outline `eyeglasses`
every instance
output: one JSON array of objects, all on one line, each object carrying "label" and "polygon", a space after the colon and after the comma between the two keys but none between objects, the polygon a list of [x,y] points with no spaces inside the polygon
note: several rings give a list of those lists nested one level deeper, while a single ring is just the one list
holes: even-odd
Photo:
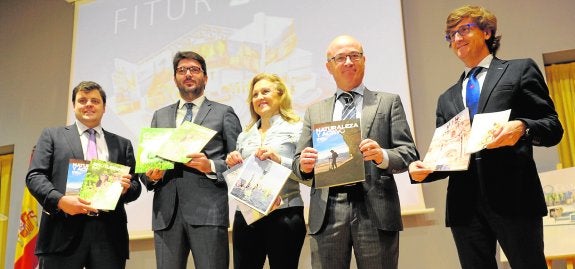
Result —
[{"label": "eyeglasses", "polygon": [[199,74],[203,72],[202,68],[196,66],[186,67],[182,67],[184,66],[176,68],[176,73],[180,75],[186,75],[189,70],[191,74]]},{"label": "eyeglasses", "polygon": [[340,54],[333,56],[335,57],[328,58],[328,62],[331,61],[333,61],[337,63],[343,63],[347,60],[348,56],[350,60],[353,61],[358,61],[363,55],[363,53],[361,52],[351,52],[353,53],[345,54]]},{"label": "eyeglasses", "polygon": [[472,26],[476,26],[478,25],[474,23],[471,23],[467,24],[460,26],[457,30],[446,33],[445,38],[447,42],[453,42],[455,38],[456,33],[457,33],[461,36],[467,35],[470,31]]}]

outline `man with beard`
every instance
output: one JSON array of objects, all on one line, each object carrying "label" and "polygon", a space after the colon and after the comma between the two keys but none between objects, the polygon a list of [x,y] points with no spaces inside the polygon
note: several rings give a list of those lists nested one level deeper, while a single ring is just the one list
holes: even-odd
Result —
[{"label": "man with beard", "polygon": [[224,157],[236,148],[236,139],[241,130],[241,124],[233,109],[229,106],[208,100],[204,95],[205,86],[208,80],[205,59],[194,51],[177,52],[173,60],[174,80],[180,92],[180,99],[175,103],[155,111],[151,124],[154,128],[176,128],[186,121],[190,121],[218,132],[208,143],[201,152],[191,152],[186,156],[192,159],[186,163],[176,163],[174,169],[165,171],[154,169],[149,170],[142,179],[148,190],[154,190],[152,225],[154,234],[157,268],[186,268],[188,256],[191,250],[195,268],[216,268],[227,269],[229,263],[228,234],[229,218],[227,188],[225,181],[221,173],[227,169]]}]

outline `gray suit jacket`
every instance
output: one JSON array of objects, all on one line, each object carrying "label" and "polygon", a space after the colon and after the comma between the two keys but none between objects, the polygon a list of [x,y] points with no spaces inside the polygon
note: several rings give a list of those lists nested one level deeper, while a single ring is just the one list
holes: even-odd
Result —
[{"label": "gray suit jacket", "polygon": [[[375,226],[382,230],[398,231],[403,229],[401,217],[400,203],[396,184],[393,175],[407,170],[409,163],[418,159],[418,154],[413,141],[400,97],[394,94],[379,92],[374,92],[366,89],[364,93],[361,121],[362,139],[368,138],[375,141],[386,150],[389,156],[389,167],[385,170],[378,168],[374,162],[365,162],[365,177],[366,181],[362,183],[365,201],[368,213]],[[301,174],[299,162],[301,151],[306,147],[313,147],[311,128],[313,124],[332,121],[335,100],[335,95],[307,108],[304,119],[304,125],[297,149],[293,164],[293,172],[304,181],[309,180],[313,181],[313,174]],[[319,232],[324,221],[329,189],[317,189],[312,187],[310,203],[309,222],[310,233],[314,234]]]},{"label": "gray suit jacket", "polygon": [[[176,163],[175,168],[166,171],[164,177],[158,182],[154,184],[145,176],[141,177],[148,190],[154,190],[152,224],[153,231],[166,229],[170,224],[178,206],[183,214],[183,220],[190,225],[198,225],[229,226],[229,218],[227,186],[221,173],[227,169],[225,158],[228,153],[235,150],[237,137],[241,131],[241,124],[232,107],[205,99],[194,120],[195,123],[218,132],[208,143],[202,151],[210,159],[214,162],[217,180],[208,178],[205,174],[195,169],[190,168],[180,163]],[[178,106],[178,102],[155,111],[150,127],[163,128],[176,128],[176,114]]]},{"label": "gray suit jacket", "polygon": [[[57,205],[59,200],[65,194],[68,169],[70,159],[85,159],[77,127],[73,124],[69,126],[44,129],[37,143],[26,179],[26,183],[30,192],[43,207],[42,219],[35,254],[52,254],[75,250],[77,237],[81,235],[85,223],[90,217],[83,215],[69,216],[58,209]],[[132,144],[129,140],[104,130],[104,135],[108,148],[109,161],[132,167],[130,172],[132,176],[131,185],[127,192],[122,195],[114,211],[102,213],[96,218],[106,223],[106,234],[102,234],[102,240],[109,240],[115,248],[120,258],[127,259],[129,254],[128,244],[127,217],[123,204],[133,201],[139,197],[141,190],[141,186],[138,178],[134,173],[135,162]]]}]

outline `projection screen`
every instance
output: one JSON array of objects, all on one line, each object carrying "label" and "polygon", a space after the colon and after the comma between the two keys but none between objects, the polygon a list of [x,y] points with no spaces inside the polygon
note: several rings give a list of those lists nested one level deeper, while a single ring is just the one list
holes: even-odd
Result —
[{"label": "projection screen", "polygon": [[[177,101],[178,91],[173,81],[172,58],[176,51],[193,50],[206,57],[209,80],[205,92],[207,98],[232,106],[245,127],[250,117],[246,101],[249,80],[258,72],[271,72],[282,76],[293,93],[295,110],[302,116],[310,104],[334,94],[336,85],[325,67],[325,51],[330,41],[337,35],[350,34],[363,43],[366,60],[365,84],[369,89],[396,93],[400,95],[412,128],[413,123],[406,62],[401,5],[401,0],[344,1],[340,0],[188,0],[100,0],[76,2],[71,88],[80,81],[91,80],[102,85],[108,96],[102,128],[130,139],[136,149],[140,128],[149,126],[153,112],[157,109]],[[143,190],[141,197],[127,206],[129,222],[128,226],[131,231],[151,230],[152,193]],[[396,176],[403,214],[411,214],[426,211],[420,185],[411,185],[406,173]],[[310,190],[301,184],[307,210]],[[70,104],[69,123],[75,122]],[[231,202],[230,213],[236,209]]]}]

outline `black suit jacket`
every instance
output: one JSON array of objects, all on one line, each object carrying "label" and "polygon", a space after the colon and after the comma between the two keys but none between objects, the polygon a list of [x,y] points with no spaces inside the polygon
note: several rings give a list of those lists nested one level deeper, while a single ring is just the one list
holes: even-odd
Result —
[{"label": "black suit jacket", "polygon": [[[496,212],[504,216],[528,217],[545,215],[547,211],[541,184],[533,157],[533,146],[554,146],[561,140],[563,131],[543,77],[535,62],[531,59],[505,60],[494,58],[489,67],[482,88],[477,113],[495,112],[511,109],[510,120],[522,120],[529,129],[529,135],[522,138],[514,145],[495,149],[486,149],[471,155],[470,165],[467,171],[447,173],[443,172],[431,173],[424,182],[434,181],[449,176],[446,211],[446,222],[449,227],[468,223],[477,202],[486,203]],[[462,73],[457,83],[439,97],[436,114],[436,126],[441,126],[465,108],[462,98],[462,82],[465,77]]]},{"label": "black suit jacket", "polygon": [[[37,143],[26,179],[26,183],[30,192],[43,207],[39,233],[35,255],[64,253],[75,250],[79,241],[78,236],[82,233],[84,225],[88,218],[93,218],[82,214],[71,216],[59,210],[57,206],[58,202],[65,192],[68,168],[70,159],[85,159],[77,127],[73,124],[69,126],[44,129]],[[129,237],[127,227],[127,217],[124,204],[133,201],[138,198],[141,192],[141,186],[138,178],[134,173],[135,160],[132,146],[129,140],[104,130],[104,135],[109,153],[109,161],[131,167],[130,173],[132,176],[130,189],[122,195],[114,211],[102,213],[96,218],[106,223],[106,233],[101,236],[102,240],[108,240],[114,245],[119,256],[126,259],[129,257]]]},{"label": "black suit jacket", "polygon": [[[221,173],[228,169],[224,159],[228,153],[235,150],[237,137],[241,131],[241,124],[232,107],[205,99],[193,122],[218,132],[201,151],[214,162],[217,179],[208,178],[205,174],[195,169],[190,168],[180,163],[176,163],[174,169],[166,171],[163,178],[155,184],[143,174],[142,179],[148,190],[154,190],[152,224],[153,231],[162,230],[168,228],[178,207],[183,213],[183,220],[190,225],[198,225],[229,226],[229,218],[227,186]],[[150,127],[165,128],[176,128],[176,114],[178,106],[178,102],[155,111]]]}]

